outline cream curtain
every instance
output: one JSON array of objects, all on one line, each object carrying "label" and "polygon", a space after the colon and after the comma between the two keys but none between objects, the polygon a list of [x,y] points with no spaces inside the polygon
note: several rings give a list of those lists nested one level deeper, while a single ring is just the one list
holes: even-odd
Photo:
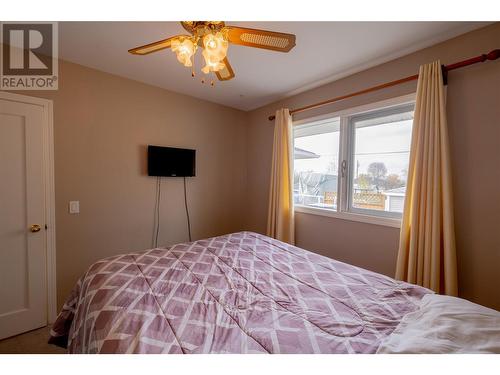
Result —
[{"label": "cream curtain", "polygon": [[457,295],[457,273],[451,176],[444,90],[440,61],[420,66],[412,136],[406,196],[401,230],[396,272],[396,278],[423,286],[442,294]]},{"label": "cream curtain", "polygon": [[292,119],[288,109],[281,109],[276,111],[271,175],[270,184],[268,216],[267,235],[290,244],[294,244],[294,225],[293,202],[293,158]]}]

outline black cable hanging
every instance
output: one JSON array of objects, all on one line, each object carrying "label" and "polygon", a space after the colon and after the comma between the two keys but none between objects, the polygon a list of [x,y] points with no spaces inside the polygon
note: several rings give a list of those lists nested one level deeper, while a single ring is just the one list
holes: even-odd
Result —
[{"label": "black cable hanging", "polygon": [[155,208],[156,212],[156,228],[155,233],[154,248],[158,247],[158,240],[160,229],[160,215],[161,195],[161,177],[157,177],[157,185],[156,206]]},{"label": "black cable hanging", "polygon": [[186,179],[186,177],[184,177],[184,178],[184,197],[185,207],[187,219],[188,231],[189,239],[190,243],[192,241],[191,230],[190,219],[188,206],[187,199]]},{"label": "black cable hanging", "polygon": [[153,249],[155,246],[155,242],[157,226],[157,216],[158,196],[158,177],[157,177],[155,185],[154,203],[153,218],[153,226],[152,241],[151,245]]}]

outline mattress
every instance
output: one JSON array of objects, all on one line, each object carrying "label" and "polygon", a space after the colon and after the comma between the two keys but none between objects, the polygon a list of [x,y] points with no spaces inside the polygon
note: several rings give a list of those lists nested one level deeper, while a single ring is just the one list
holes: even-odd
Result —
[{"label": "mattress", "polygon": [[331,259],[253,232],[239,232],[232,234],[107,258],[94,263],[78,281],[51,330],[50,342],[67,347],[71,353],[375,353],[383,339],[390,335],[405,315],[416,310],[420,301],[430,290]]}]

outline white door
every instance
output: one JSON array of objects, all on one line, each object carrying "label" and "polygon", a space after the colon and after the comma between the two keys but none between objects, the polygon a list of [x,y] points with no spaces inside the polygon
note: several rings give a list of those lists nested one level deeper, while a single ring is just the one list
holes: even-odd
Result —
[{"label": "white door", "polygon": [[0,339],[47,325],[47,263],[45,219],[45,202],[43,156],[43,132],[44,110],[42,106],[7,100],[0,98]]}]

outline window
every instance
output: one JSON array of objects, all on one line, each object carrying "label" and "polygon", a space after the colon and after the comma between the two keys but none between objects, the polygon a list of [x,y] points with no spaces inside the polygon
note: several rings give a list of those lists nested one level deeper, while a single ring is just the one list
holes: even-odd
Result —
[{"label": "window", "polygon": [[294,200],[297,210],[351,219],[392,225],[399,224],[403,210],[409,159],[414,103],[404,97],[395,100],[346,111],[320,120],[304,122],[294,125]]}]

